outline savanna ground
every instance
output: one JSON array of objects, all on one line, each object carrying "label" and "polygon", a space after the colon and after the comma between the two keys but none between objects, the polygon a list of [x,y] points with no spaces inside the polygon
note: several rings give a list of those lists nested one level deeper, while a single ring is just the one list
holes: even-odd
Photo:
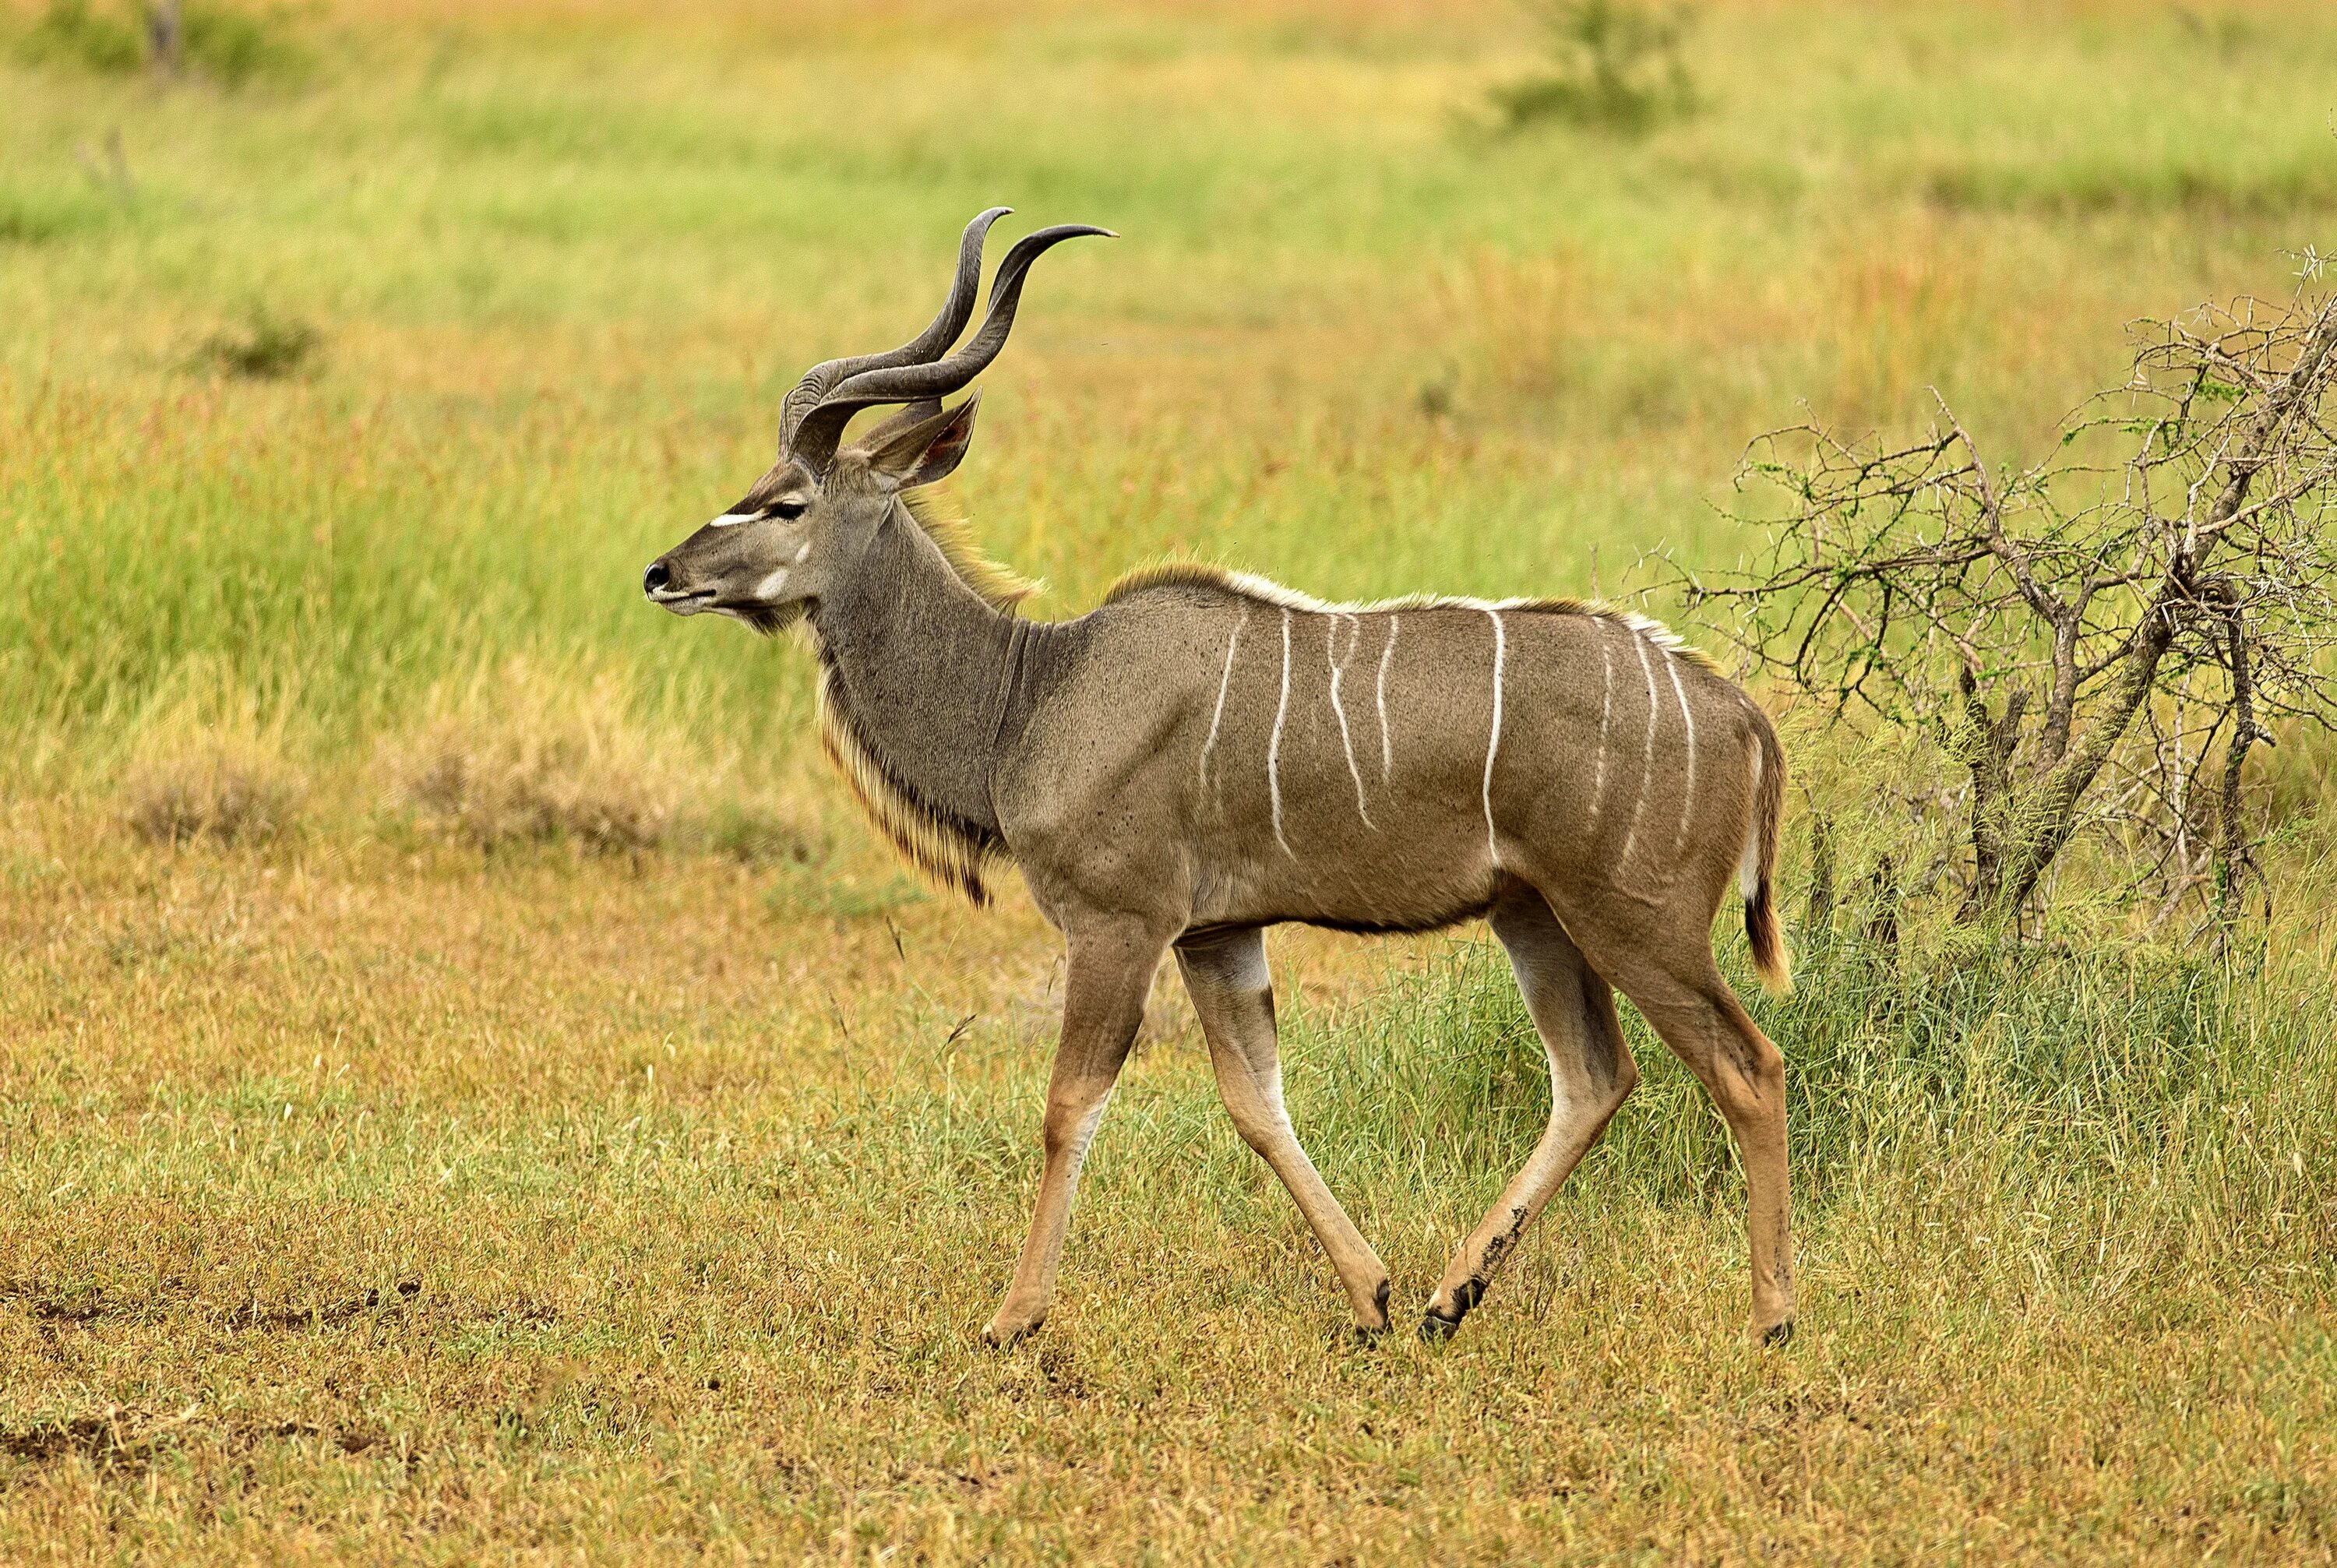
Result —
[{"label": "savanna ground", "polygon": [[[1031,1199],[1058,949],[1018,893],[978,916],[898,880],[807,745],[807,657],[640,603],[638,570],[761,470],[780,392],[810,359],[898,340],[932,309],[958,226],[986,203],[1120,230],[1042,262],[954,491],[992,552],[1052,583],[1031,612],[1074,614],[1126,567],[1168,553],[1227,559],[1327,594],[1617,592],[1640,551],[1725,563],[1743,542],[1713,506],[1746,438],[1799,416],[1902,426],[1937,383],[1986,439],[2020,447],[2121,367],[2127,318],[2293,285],[2293,250],[2337,240],[2337,15],[2320,5],[1709,5],[1687,44],[1699,112],[1637,139],[1556,124],[1493,136],[1481,106],[1538,54],[1522,13],[1461,4],[644,5],[393,4],[280,13],[240,85],[103,72],[39,44],[42,7],[0,12],[0,1557],[5,1560],[237,1560],[2286,1561],[2337,1554],[2337,1066],[2328,741],[2299,731],[2262,763],[2274,915],[2220,958],[2072,876],[2047,943],[1991,955],[1942,930],[1943,893],[1910,895],[1899,947],[1803,928],[1799,992],[1757,1004],[1794,1073],[1801,1333],[1778,1350],[1747,1347],[1740,1182],[1701,1093],[1643,1036],[1647,1083],[1454,1343],[1348,1348],[1336,1287],[1295,1210],[1225,1122],[1188,1014],[1166,985],[1089,1167],[1053,1321],[1011,1354],[980,1347]],[[1294,932],[1275,942],[1299,1130],[1395,1274],[1403,1322],[1539,1127],[1540,1055],[1480,936],[1375,945]],[[1844,885],[1912,832],[1883,784],[1946,775],[1931,751],[1785,714],[1800,788],[1842,822]],[[1789,825],[1784,894],[1799,909],[1807,838]]]}]

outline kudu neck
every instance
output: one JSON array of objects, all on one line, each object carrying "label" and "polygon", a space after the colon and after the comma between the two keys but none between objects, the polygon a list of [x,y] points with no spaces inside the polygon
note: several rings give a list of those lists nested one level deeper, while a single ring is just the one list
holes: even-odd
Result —
[{"label": "kudu neck", "polygon": [[924,808],[985,842],[995,841],[999,829],[990,791],[1012,662],[1031,626],[993,608],[966,583],[903,505],[895,501],[853,572],[819,601],[812,615],[829,682],[829,698],[894,784]]}]

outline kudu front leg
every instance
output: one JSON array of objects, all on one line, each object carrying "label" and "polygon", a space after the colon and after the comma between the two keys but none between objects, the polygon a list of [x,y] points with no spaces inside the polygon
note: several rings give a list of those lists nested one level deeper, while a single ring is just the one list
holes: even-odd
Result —
[{"label": "kudu front leg", "polygon": [[1263,1158],[1290,1192],[1332,1261],[1350,1298],[1358,1335],[1374,1337],[1387,1328],[1389,1283],[1386,1269],[1332,1194],[1295,1135],[1284,1105],[1274,1004],[1261,931],[1251,930],[1178,945],[1178,963],[1207,1039],[1222,1098],[1240,1136]]},{"label": "kudu front leg", "polygon": [[1448,1337],[1481,1299],[1505,1259],[1637,1083],[1638,1073],[1616,1013],[1611,987],[1590,966],[1538,891],[1522,887],[1493,908],[1490,923],[1506,952],[1545,1050],[1550,1079],[1551,1108],[1546,1129],[1534,1150],[1491,1210],[1460,1247],[1427,1307],[1419,1332],[1429,1340]]},{"label": "kudu front leg", "polygon": [[1166,941],[1127,927],[1070,936],[1062,1030],[1051,1076],[1042,1130],[1043,1168],[1034,1214],[1007,1297],[983,1333],[991,1345],[1009,1345],[1038,1329],[1047,1315],[1081,1164],[1142,1020],[1146,999]]}]

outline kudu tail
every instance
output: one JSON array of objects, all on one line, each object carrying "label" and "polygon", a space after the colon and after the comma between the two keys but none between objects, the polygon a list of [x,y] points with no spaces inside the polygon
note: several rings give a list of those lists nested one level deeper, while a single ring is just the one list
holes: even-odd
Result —
[{"label": "kudu tail", "polygon": [[1755,813],[1739,867],[1739,887],[1745,904],[1745,927],[1754,966],[1768,990],[1781,993],[1791,989],[1790,963],[1779,927],[1773,883],[1779,824],[1783,808],[1785,767],[1783,751],[1765,716],[1757,725],[1758,748],[1755,756]]}]

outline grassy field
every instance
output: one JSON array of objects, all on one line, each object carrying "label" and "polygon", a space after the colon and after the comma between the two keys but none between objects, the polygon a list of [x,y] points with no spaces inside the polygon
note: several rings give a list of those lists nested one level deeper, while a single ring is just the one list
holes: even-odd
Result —
[{"label": "grassy field", "polygon": [[[1803,1316],[1790,1346],[1746,1347],[1741,1191],[1717,1118],[1662,1048],[1634,1033],[1647,1082],[1453,1344],[1345,1347],[1344,1301],[1298,1215],[1217,1110],[1191,1014],[1167,983],[1088,1170],[1053,1319],[1018,1351],[979,1347],[1027,1216],[1060,958],[1024,901],[977,916],[901,879],[817,760],[804,653],[645,607],[639,570],[762,470],[782,391],[811,359],[900,338],[930,313],[959,226],[985,203],[1120,230],[1041,263],[953,494],[992,553],[1051,583],[1030,612],[1074,614],[1128,567],[1170,554],[1222,559],[1324,593],[1618,592],[1643,552],[1723,563],[1743,541],[1716,509],[1745,441],[1809,409],[1853,426],[1918,419],[1934,384],[2008,456],[2124,366],[2124,322],[2233,292],[2286,293],[2303,247],[2337,245],[2337,15],[2316,5],[1703,5],[1686,47],[1700,111],[1638,140],[1560,125],[1493,135],[1486,99],[1538,59],[1524,12],[1454,1],[781,5],[394,3],[268,13],[272,51],[241,86],[102,72],[41,48],[43,5],[0,4],[0,1561],[85,1561],[2280,1562],[2337,1557],[2337,750],[2289,734],[2259,784],[2278,821],[2273,922],[2242,956],[2215,961],[2076,887],[2048,945],[1975,956],[1919,899],[1899,951],[1802,929],[1800,990],[1756,1004],[1793,1073]],[[1540,1053],[1497,962],[1469,932],[1396,944],[1278,936],[1294,1115],[1329,1181],[1393,1268],[1403,1323],[1540,1128]],[[1842,818],[1847,884],[1903,828],[1877,784],[1937,765],[1921,749],[1785,716],[1802,789]],[[1801,908],[1803,832],[1789,824],[1785,898]],[[275,342],[290,375],[231,374]]]}]

